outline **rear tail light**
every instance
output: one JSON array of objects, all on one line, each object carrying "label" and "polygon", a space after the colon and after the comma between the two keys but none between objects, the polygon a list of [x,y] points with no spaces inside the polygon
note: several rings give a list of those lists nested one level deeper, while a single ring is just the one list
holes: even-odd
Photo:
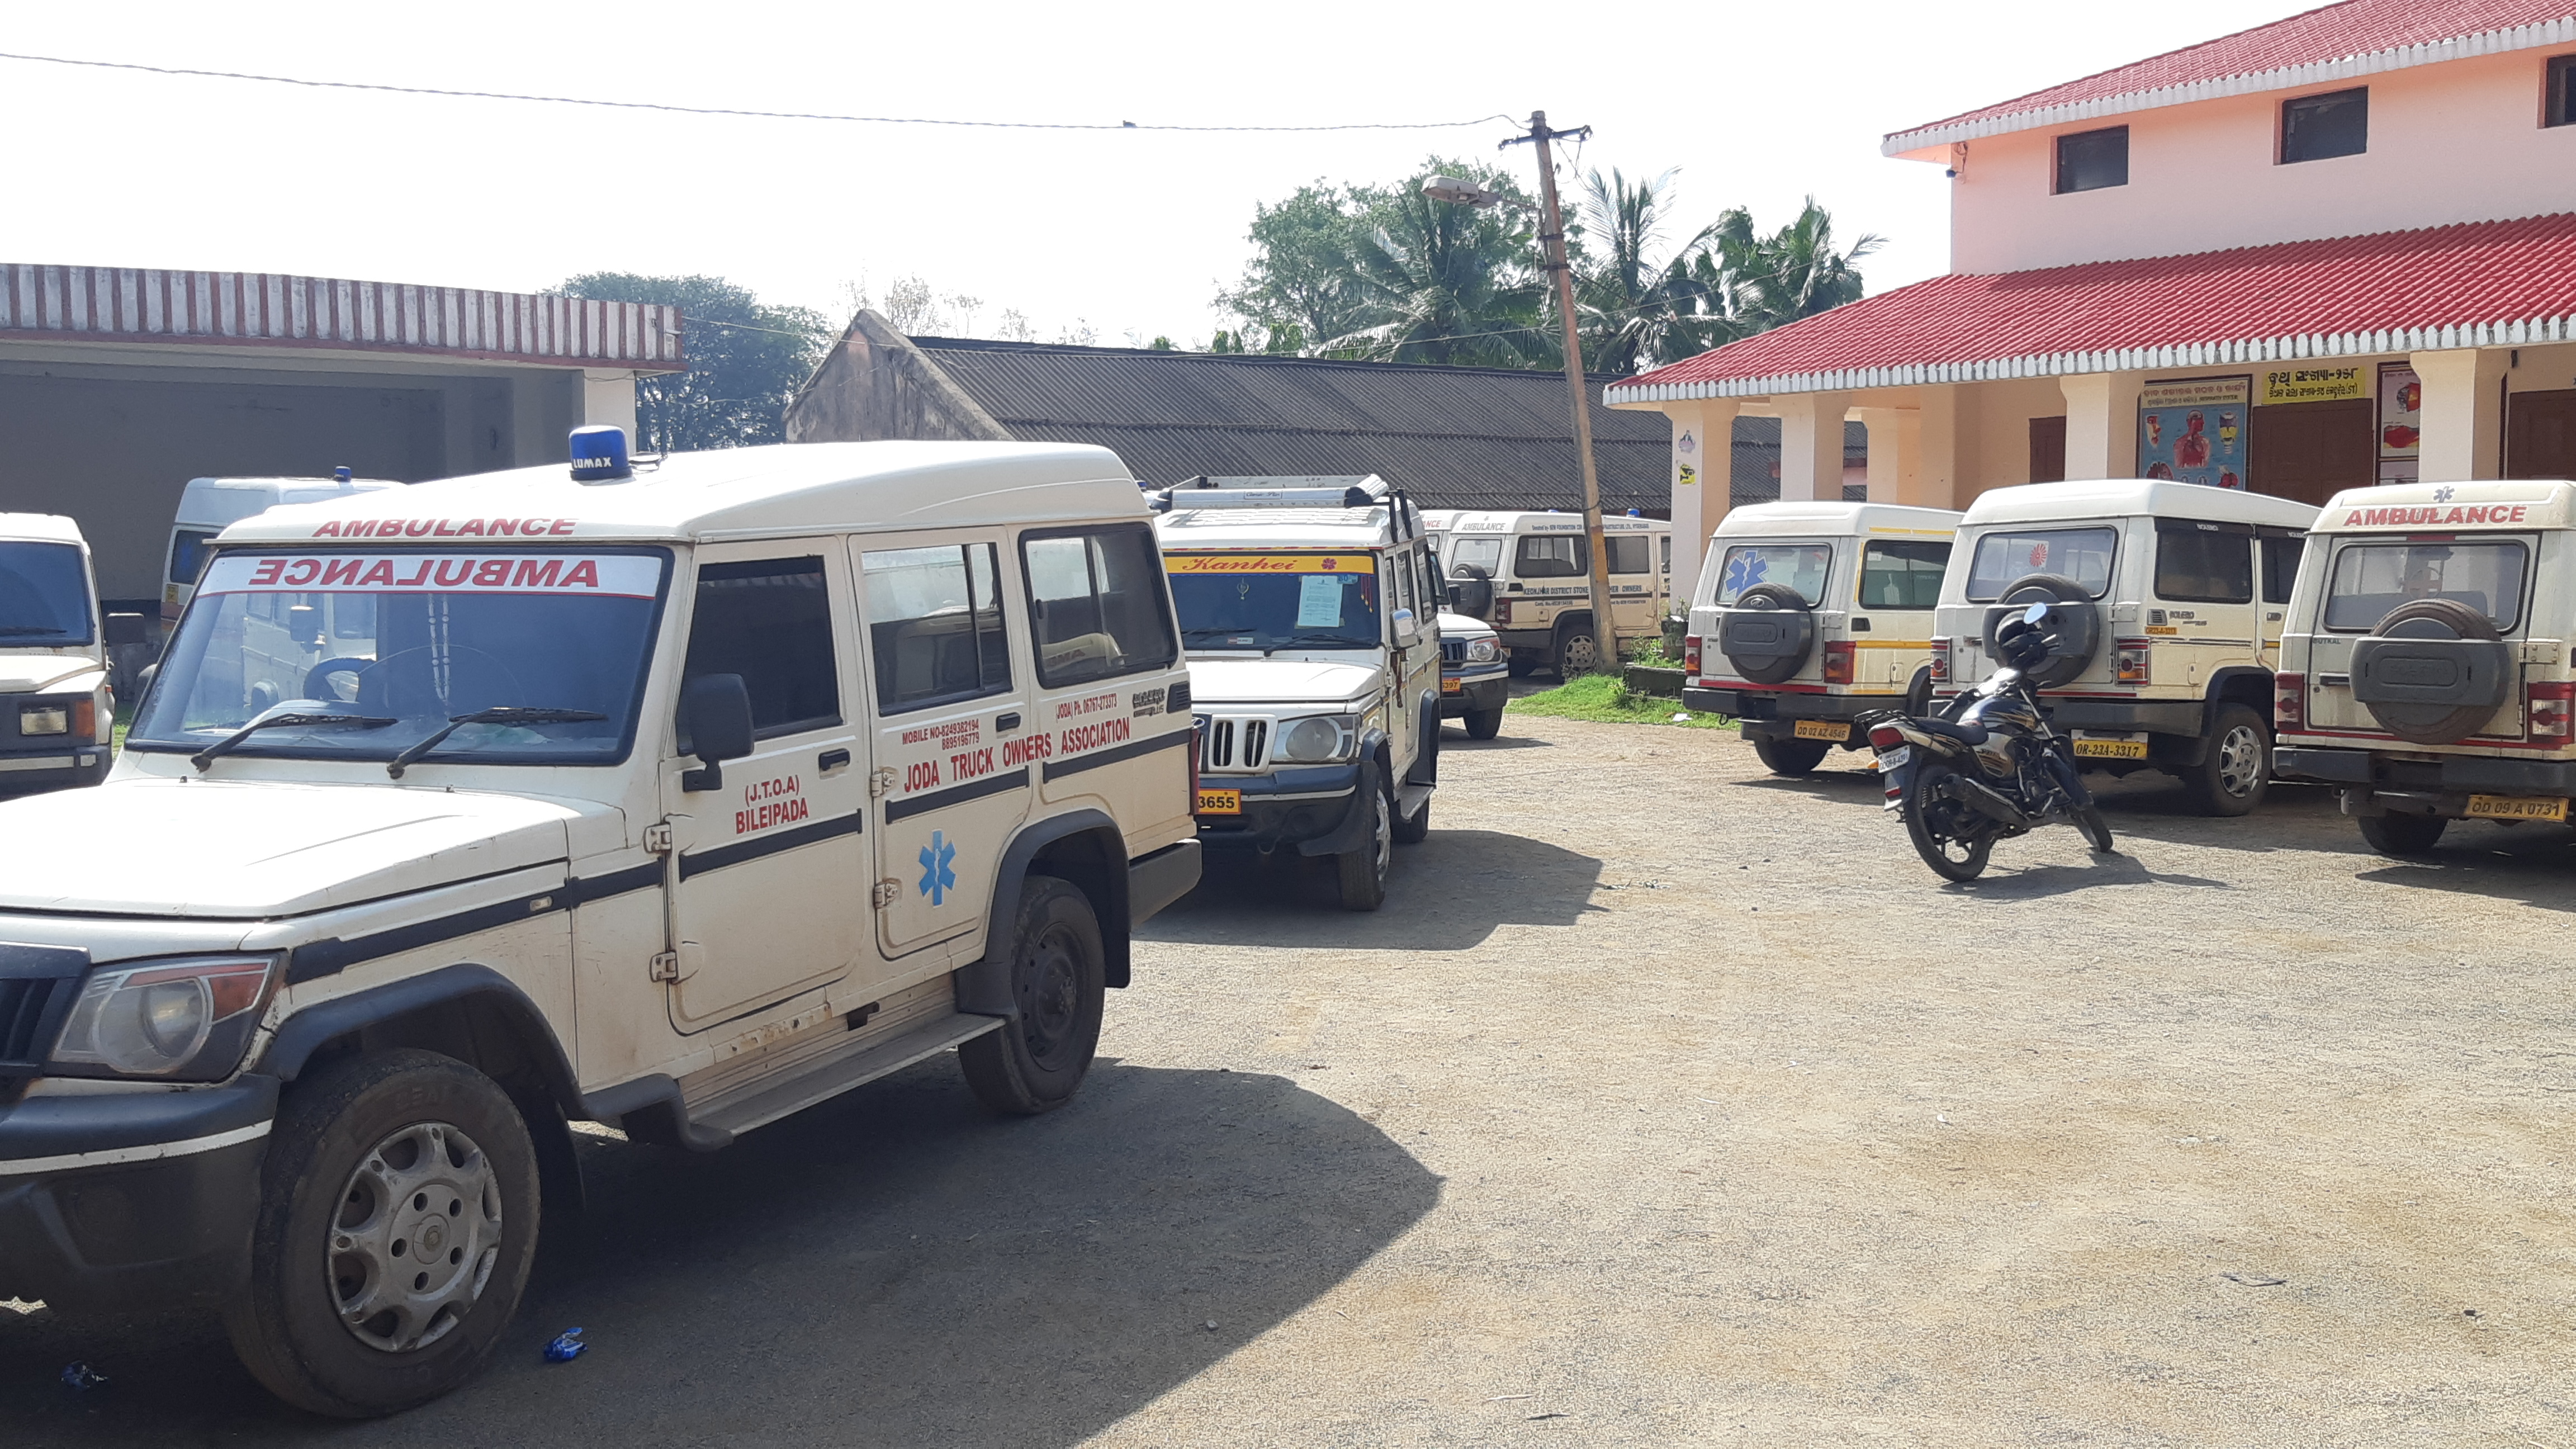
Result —
[{"label": "rear tail light", "polygon": [[1873,728],[1869,733],[1869,741],[1873,748],[1882,750],[1897,747],[1905,742],[1905,738],[1901,731],[1892,725],[1882,725]]},{"label": "rear tail light", "polygon": [[2576,704],[2576,681],[2544,681],[2528,685],[2527,717],[2529,737],[2533,743],[2553,748],[2565,748],[2576,739],[2576,729],[2571,729],[2571,704]]},{"label": "rear tail light", "polygon": [[2275,675],[2275,724],[2277,730],[2292,731],[2303,729],[2305,725],[2306,678],[2302,673],[2281,672]]},{"label": "rear tail light", "polygon": [[1948,681],[1951,676],[1951,640],[1945,637],[1933,639],[1929,665],[1929,676],[1935,683]]},{"label": "rear tail light", "polygon": [[1695,682],[1700,675],[1702,654],[1702,640],[1700,636],[1692,635],[1684,637],[1683,665],[1685,677]]},{"label": "rear tail light", "polygon": [[1513,621],[1512,604],[1509,599],[1499,598],[1494,602],[1491,620],[1495,625],[1508,625]]},{"label": "rear tail light", "polygon": [[2151,684],[2151,641],[2132,639],[2116,641],[2116,682],[2120,684],[2144,686]]},{"label": "rear tail light", "polygon": [[1829,641],[1824,645],[1823,678],[1827,685],[1848,685],[1854,682],[1855,664],[1855,644],[1850,641]]}]

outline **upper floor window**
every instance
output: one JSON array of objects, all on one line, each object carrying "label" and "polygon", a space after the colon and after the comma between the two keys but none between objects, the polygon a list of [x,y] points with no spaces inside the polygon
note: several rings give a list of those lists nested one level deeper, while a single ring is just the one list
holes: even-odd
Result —
[{"label": "upper floor window", "polygon": [[2576,54],[2552,58],[2548,63],[2545,125],[2554,127],[2576,125]]},{"label": "upper floor window", "polygon": [[2057,137],[2055,192],[2060,194],[2127,185],[2129,177],[2129,127],[2118,126]]},{"label": "upper floor window", "polygon": [[2360,154],[2367,150],[2367,87],[2289,100],[2282,107],[2279,161],[2284,164]]}]

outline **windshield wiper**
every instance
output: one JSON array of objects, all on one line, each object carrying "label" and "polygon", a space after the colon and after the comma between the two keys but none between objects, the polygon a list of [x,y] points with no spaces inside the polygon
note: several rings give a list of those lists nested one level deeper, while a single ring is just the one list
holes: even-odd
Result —
[{"label": "windshield wiper", "polygon": [[47,636],[66,636],[70,631],[60,628],[45,626],[15,625],[17,626],[0,626],[0,636],[10,637]]},{"label": "windshield wiper", "polygon": [[1310,633],[1300,632],[1264,649],[1265,657],[1279,649],[1301,645],[1339,646],[1370,649],[1379,647],[1380,640],[1355,638],[1335,633]]},{"label": "windshield wiper", "polygon": [[400,752],[387,765],[389,777],[400,780],[410,765],[428,754],[458,729],[469,724],[524,724],[594,722],[608,719],[605,714],[585,710],[550,707],[496,706],[450,718],[448,724]]},{"label": "windshield wiper", "polygon": [[398,723],[396,719],[388,717],[315,713],[292,713],[271,715],[253,720],[230,735],[206,747],[191,757],[191,762],[201,774],[207,772],[215,759],[229,752],[256,733],[270,728],[295,727],[320,728],[324,727],[381,728]]}]

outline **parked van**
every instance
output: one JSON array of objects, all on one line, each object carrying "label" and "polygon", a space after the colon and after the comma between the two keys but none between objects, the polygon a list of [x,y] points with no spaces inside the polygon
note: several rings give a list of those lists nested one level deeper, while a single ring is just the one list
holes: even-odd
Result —
[{"label": "parked van", "polygon": [[1714,532],[1692,600],[1684,647],[1685,707],[1734,716],[1768,768],[1787,777],[1811,772],[1833,748],[1865,749],[1868,740],[1851,722],[1866,711],[1898,707],[1921,714],[1930,701],[1933,615],[1959,514],[1941,510],[1843,501],[1783,501],[1730,510]]},{"label": "parked van", "polygon": [[108,771],[116,703],[108,678],[107,646],[141,642],[143,622],[138,614],[100,615],[90,554],[74,519],[55,515],[0,513],[0,797],[101,783]]},{"label": "parked van", "polygon": [[1993,632],[2003,618],[2041,600],[2052,600],[2053,657],[2030,675],[2086,765],[2118,774],[2150,768],[2178,777],[2201,812],[2222,817],[2247,813],[2262,799],[2270,774],[2270,704],[2283,622],[2313,506],[2263,495],[2165,480],[2111,480],[2033,484],[1989,490],[1965,510],[1942,589],[1931,667],[1940,689],[1970,686],[1994,667]]},{"label": "parked van", "polygon": [[[0,1043],[0,1294],[88,1310],[212,1298],[252,1374],[287,1400],[325,1415],[385,1414],[452,1389],[489,1354],[516,1309],[539,1234],[574,1175],[566,1119],[616,1124],[632,1139],[700,1151],[952,1047],[975,1094],[1001,1112],[1040,1113],[1071,1098],[1093,1057],[1107,987],[1128,984],[1130,930],[1196,882],[1185,670],[1140,491],[1116,456],[1098,447],[1020,443],[840,442],[690,453],[630,468],[617,429],[583,429],[573,467],[528,468],[272,509],[221,534],[105,787],[1,807]],[[317,599],[364,634],[302,623]]]},{"label": "parked van", "polygon": [[336,468],[333,478],[195,478],[185,485],[172,529],[162,601],[162,621],[173,625],[183,612],[204,564],[208,545],[224,528],[279,504],[327,501],[358,493],[402,487],[399,482],[355,478],[350,467]]},{"label": "parked van", "polygon": [[1444,611],[1438,617],[1441,657],[1441,717],[1461,719],[1471,739],[1488,740],[1498,736],[1508,698],[1508,665],[1497,633],[1477,618]]},{"label": "parked van", "polygon": [[2576,787],[2576,738],[2570,735],[2576,683],[2568,642],[2576,639],[2576,485],[2561,480],[2402,485],[2345,491],[2332,498],[2314,525],[2291,605],[2277,685],[2278,771],[2340,786],[2342,805],[2373,849],[2398,857],[2430,851],[2453,819],[2565,822]]},{"label": "parked van", "polygon": [[1198,838],[1210,847],[1268,853],[1284,846],[1336,861],[1340,904],[1347,910],[1376,910],[1384,899],[1395,844],[1417,843],[1428,835],[1441,720],[1438,582],[1417,510],[1378,477],[1206,477],[1158,494],[1156,525],[1191,661],[1193,700],[1203,735],[1197,798]]},{"label": "parked van", "polygon": [[[1594,669],[1600,657],[1590,598],[1590,553],[1583,515],[1574,513],[1435,510],[1424,517],[1439,540],[1439,552],[1450,582],[1450,607],[1491,623],[1509,653],[1510,673],[1520,676],[1544,667],[1567,679]],[[1616,643],[1658,638],[1671,598],[1671,524],[1632,515],[1604,517]]]}]

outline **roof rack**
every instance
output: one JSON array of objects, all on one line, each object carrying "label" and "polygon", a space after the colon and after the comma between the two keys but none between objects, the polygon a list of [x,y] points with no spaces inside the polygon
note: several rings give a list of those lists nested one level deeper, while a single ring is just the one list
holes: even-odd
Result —
[{"label": "roof rack", "polygon": [[1419,513],[1405,493],[1375,474],[1363,475],[1199,475],[1152,494],[1152,511],[1167,512],[1175,508],[1331,507],[1357,509],[1388,507],[1398,542],[1422,536]]}]

